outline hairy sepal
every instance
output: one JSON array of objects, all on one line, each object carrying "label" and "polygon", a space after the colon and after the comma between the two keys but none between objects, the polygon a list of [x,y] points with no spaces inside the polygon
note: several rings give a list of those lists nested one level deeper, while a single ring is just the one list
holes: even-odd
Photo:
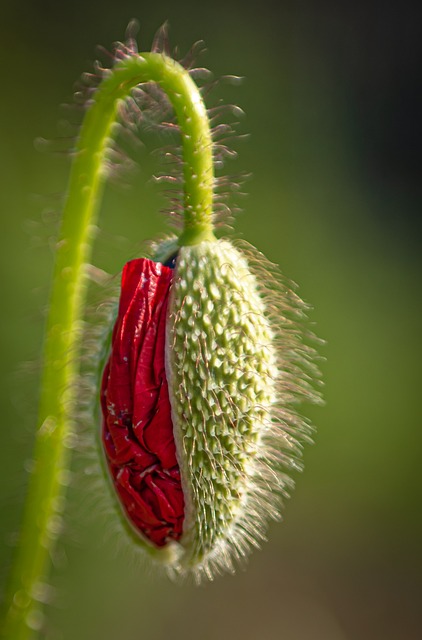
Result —
[{"label": "hairy sepal", "polygon": [[186,550],[179,568],[181,572],[192,571],[198,580],[205,574],[211,579],[216,569],[232,569],[232,557],[240,558],[264,536],[260,519],[255,520],[254,514],[259,504],[277,518],[278,512],[268,505],[263,487],[272,477],[273,483],[278,484],[265,458],[264,435],[271,427],[272,409],[277,399],[277,360],[274,343],[274,337],[256,281],[244,257],[228,241],[221,240],[180,248],[171,295],[167,340],[167,358],[166,362],[176,446],[185,498],[185,518],[184,533],[180,542]]}]

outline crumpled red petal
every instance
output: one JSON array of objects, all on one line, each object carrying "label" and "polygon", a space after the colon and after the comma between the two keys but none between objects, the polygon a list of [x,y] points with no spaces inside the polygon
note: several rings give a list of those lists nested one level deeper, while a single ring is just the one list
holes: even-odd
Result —
[{"label": "crumpled red petal", "polygon": [[176,455],[165,365],[165,335],[168,300],[173,270],[147,259],[135,259],[126,264],[123,271],[118,316],[113,332],[111,354],[103,375],[101,395],[103,418],[103,443],[109,470],[125,512],[132,525],[158,546],[164,546],[170,539],[177,540],[181,537],[184,517],[184,500]]}]

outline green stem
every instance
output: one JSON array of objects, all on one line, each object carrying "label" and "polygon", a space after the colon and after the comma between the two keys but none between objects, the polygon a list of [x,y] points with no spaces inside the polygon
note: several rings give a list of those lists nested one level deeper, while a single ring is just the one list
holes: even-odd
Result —
[{"label": "green stem", "polygon": [[42,586],[48,575],[48,560],[60,529],[60,514],[70,456],[72,432],[71,426],[75,402],[82,315],[85,298],[84,266],[90,259],[94,228],[103,181],[102,172],[109,137],[117,115],[118,101],[126,98],[133,87],[142,82],[155,81],[164,89],[173,105],[181,131],[184,166],[184,183],[185,223],[179,244],[194,244],[204,239],[213,240],[212,213],[213,185],[212,143],[207,115],[200,93],[187,72],[175,61],[160,54],[147,52],[128,58],[118,63],[100,85],[88,110],[82,126],[73,164],[57,249],[44,349],[44,364],[33,470],[31,474],[21,533],[11,577],[7,614],[3,635],[9,640],[25,640],[38,631],[42,624]]}]

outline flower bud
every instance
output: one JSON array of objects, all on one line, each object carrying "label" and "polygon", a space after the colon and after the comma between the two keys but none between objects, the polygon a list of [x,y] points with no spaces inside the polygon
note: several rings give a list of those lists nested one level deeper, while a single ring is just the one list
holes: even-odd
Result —
[{"label": "flower bud", "polygon": [[298,466],[299,440],[310,428],[292,409],[292,403],[301,398],[318,399],[308,381],[314,351],[303,344],[294,318],[302,314],[303,303],[288,289],[275,286],[276,281],[249,249],[249,256],[225,239],[178,248],[174,269],[145,259],[134,260],[124,267],[118,316],[113,334],[111,353],[102,384],[103,440],[109,472],[129,523],[148,547],[164,559],[172,573],[193,573],[198,580],[222,570],[233,570],[233,559],[240,560],[264,538],[268,520],[279,518],[280,496],[286,495],[292,484],[284,469]]}]

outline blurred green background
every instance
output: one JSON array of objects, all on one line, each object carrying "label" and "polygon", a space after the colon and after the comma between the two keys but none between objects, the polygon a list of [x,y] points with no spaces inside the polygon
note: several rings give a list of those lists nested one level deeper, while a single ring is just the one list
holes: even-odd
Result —
[{"label": "blurred green background", "polygon": [[[246,112],[240,128],[252,137],[238,145],[239,159],[229,169],[253,172],[235,229],[299,284],[301,296],[315,306],[311,319],[328,345],[323,349],[326,407],[307,411],[317,425],[316,445],[305,450],[305,473],[296,477],[297,487],[285,510],[285,523],[271,526],[268,543],[251,557],[247,570],[200,588],[175,585],[136,562],[98,517],[89,517],[85,502],[93,487],[90,476],[70,489],[66,526],[54,562],[45,638],[69,640],[116,639],[276,640],[415,640],[420,637],[422,552],[420,363],[421,273],[420,233],[422,144],[420,74],[422,59],[422,12],[407,2],[355,3],[288,1],[183,3],[130,1],[57,3],[50,0],[3,0],[0,30],[2,83],[0,155],[1,251],[0,387],[2,420],[0,529],[2,580],[6,575],[20,518],[33,440],[43,318],[48,296],[56,215],[68,174],[68,159],[38,152],[32,143],[37,136],[56,137],[60,103],[70,100],[74,80],[92,64],[96,42],[107,46],[121,38],[131,17],[141,20],[140,49],[149,49],[155,29],[168,18],[172,43],[185,53],[195,40],[205,39],[209,51],[199,61],[215,73],[247,76],[243,85],[218,89],[228,102],[237,102]],[[147,149],[131,189],[108,186],[101,214],[101,233],[96,248],[96,265],[115,274],[143,241],[164,230],[164,220],[156,213],[163,205],[162,194],[149,180],[154,164]]]}]

